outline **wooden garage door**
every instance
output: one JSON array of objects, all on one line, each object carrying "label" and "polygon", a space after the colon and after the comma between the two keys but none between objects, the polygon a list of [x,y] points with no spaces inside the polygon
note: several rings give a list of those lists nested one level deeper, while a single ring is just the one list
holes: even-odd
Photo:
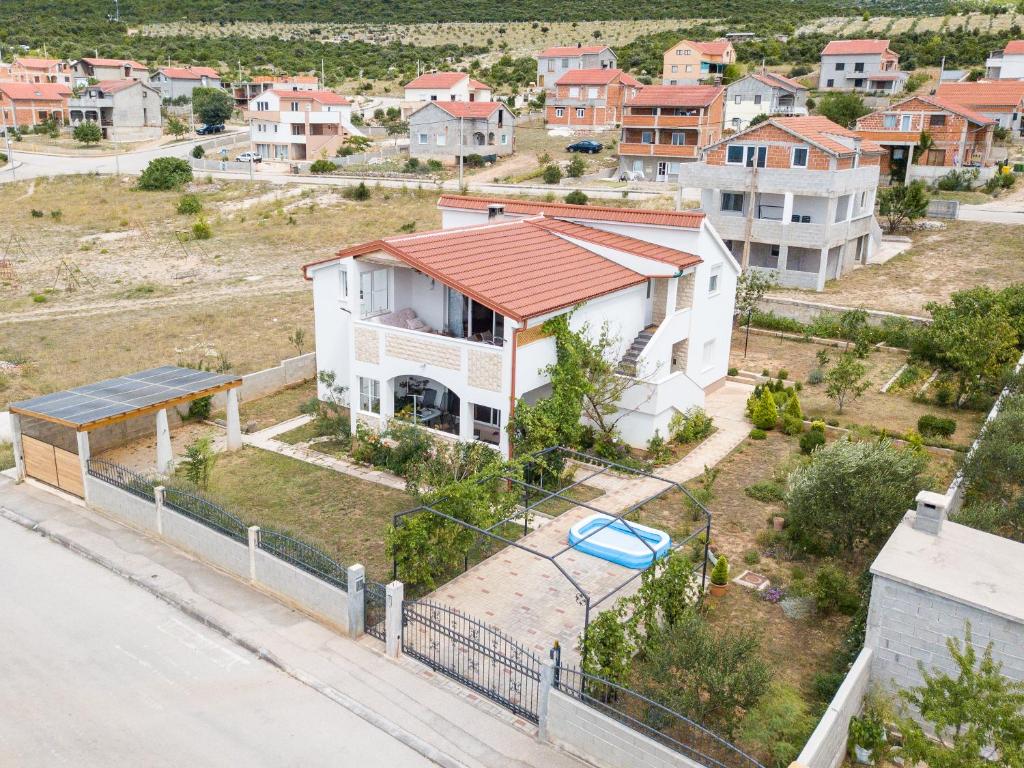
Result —
[{"label": "wooden garage door", "polygon": [[28,436],[22,437],[26,469],[28,475],[80,497],[84,497],[84,487],[78,455]]}]

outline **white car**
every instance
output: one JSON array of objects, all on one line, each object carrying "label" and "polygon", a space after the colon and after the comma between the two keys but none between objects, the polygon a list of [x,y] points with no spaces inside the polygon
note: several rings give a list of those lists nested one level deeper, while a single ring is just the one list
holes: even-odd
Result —
[{"label": "white car", "polygon": [[235,158],[235,162],[245,162],[258,163],[262,162],[262,158],[260,154],[251,151],[249,152],[244,152]]}]

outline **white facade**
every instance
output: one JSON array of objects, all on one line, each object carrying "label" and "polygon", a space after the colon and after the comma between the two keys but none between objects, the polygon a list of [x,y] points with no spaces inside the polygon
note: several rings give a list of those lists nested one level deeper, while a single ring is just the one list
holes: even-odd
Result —
[{"label": "white facade", "polygon": [[992,80],[1024,80],[1024,52],[1010,53],[1003,51],[995,51],[986,61],[986,78]]},{"label": "white facade", "polygon": [[253,150],[268,160],[290,161],[295,160],[316,160],[323,154],[333,157],[347,135],[362,135],[351,123],[352,105],[346,100],[334,98],[337,103],[317,101],[309,91],[282,92],[269,90],[253,98],[249,103],[246,116],[250,124],[250,138]]},{"label": "white facade", "polygon": [[[494,313],[483,330],[484,340],[452,338],[430,330],[449,328],[451,295],[461,295],[383,251],[308,266],[307,273],[313,284],[318,369],[333,371],[337,381],[347,385],[355,419],[379,429],[393,415],[410,378],[428,381],[435,393],[451,394],[458,400],[458,424],[447,436],[464,440],[483,439],[508,454],[507,415],[518,399],[534,402],[550,393],[550,381],[542,371],[555,360],[555,340],[537,335],[536,330],[552,313],[520,321]],[[636,376],[642,381],[630,390],[621,404],[619,431],[630,445],[643,446],[657,429],[667,437],[670,417],[693,406],[703,406],[706,389],[723,380],[728,368],[735,284],[740,269],[706,219],[698,227],[652,226],[614,221],[583,221],[587,226],[699,255],[703,261],[682,270],[663,262],[565,236],[565,239],[648,278],[647,281],[585,301],[574,310],[571,323],[577,329],[586,324],[595,332],[607,323],[611,335],[619,340],[615,358],[620,359],[645,329],[653,335],[636,358]],[[443,207],[443,228],[488,225],[488,212]],[[394,326],[396,315],[412,310],[420,330]],[[474,315],[472,339],[482,336]],[[494,256],[515,262],[515,252]],[[505,215],[500,222],[512,222],[516,216]]]},{"label": "white facade", "polygon": [[801,116],[807,114],[806,102],[808,90],[787,89],[780,86],[772,86],[751,75],[747,76],[730,84],[726,89],[724,107],[724,126],[726,130],[741,130],[749,126],[751,120],[761,115],[786,115]]}]

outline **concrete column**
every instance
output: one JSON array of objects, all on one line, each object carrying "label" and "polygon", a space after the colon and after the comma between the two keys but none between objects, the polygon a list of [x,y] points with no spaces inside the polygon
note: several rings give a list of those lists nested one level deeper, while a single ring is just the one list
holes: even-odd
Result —
[{"label": "concrete column", "polygon": [[154,487],[155,508],[156,514],[156,531],[158,535],[162,535],[163,531],[162,521],[163,515],[164,499],[165,487],[161,485]]},{"label": "concrete column", "polygon": [[89,499],[87,478],[88,472],[88,462],[90,458],[90,454],[89,433],[85,431],[80,431],[76,433],[78,454],[82,479],[83,483],[84,497],[88,504]]},{"label": "concrete column", "polygon": [[668,278],[666,285],[666,317],[672,316],[676,310],[677,296],[677,291],[679,280],[678,278]]},{"label": "concrete column", "polygon": [[782,225],[784,226],[790,224],[793,211],[794,194],[790,192],[784,192],[784,199],[782,217]]},{"label": "concrete column", "polygon": [[829,248],[826,246],[821,249],[820,253],[819,268],[817,278],[816,291],[823,291],[826,280],[828,261]]},{"label": "concrete column", "polygon": [[779,254],[777,268],[780,272],[787,269],[788,255],[788,245],[782,243],[779,247]]},{"label": "concrete column", "polygon": [[348,618],[348,632],[351,639],[358,639],[365,631],[365,567],[359,563],[347,567],[347,590]]},{"label": "concrete column", "polygon": [[249,573],[251,581],[257,581],[256,566],[256,552],[259,546],[259,538],[260,526],[250,526],[247,530],[248,535],[247,539],[249,552]]},{"label": "concrete column", "polygon": [[239,411],[238,388],[232,388],[227,391],[226,404],[227,446],[227,451],[235,451],[241,449],[242,445]]},{"label": "concrete column", "polygon": [[459,436],[462,441],[470,441],[474,439],[473,415],[473,410],[470,403],[465,396],[460,397],[460,421]]},{"label": "concrete column", "polygon": [[402,615],[404,595],[404,584],[396,580],[386,586],[386,607],[385,632],[386,654],[392,658],[397,658],[401,655],[402,639]]},{"label": "concrete column", "polygon": [[169,475],[173,469],[173,455],[167,413],[167,409],[159,409],[156,414],[156,469],[159,474]]},{"label": "concrete column", "polygon": [[852,220],[857,196],[856,193],[850,193],[847,203],[847,207],[844,220],[848,222]]},{"label": "concrete column", "polygon": [[554,662],[550,659],[541,660],[540,677],[538,691],[538,738],[542,741],[549,741],[548,727],[549,707],[549,701],[554,681]]},{"label": "concrete column", "polygon": [[22,441],[21,422],[20,414],[12,413],[9,415],[12,435],[12,442],[15,464],[15,479],[17,483],[23,482],[26,476],[25,465],[24,450]]},{"label": "concrete column", "polygon": [[386,379],[380,381],[380,413],[383,429],[394,416],[394,379]]},{"label": "concrete column", "polygon": [[354,437],[357,432],[359,403],[360,403],[359,380],[360,377],[353,371],[350,375],[349,389],[350,411],[350,432]]}]

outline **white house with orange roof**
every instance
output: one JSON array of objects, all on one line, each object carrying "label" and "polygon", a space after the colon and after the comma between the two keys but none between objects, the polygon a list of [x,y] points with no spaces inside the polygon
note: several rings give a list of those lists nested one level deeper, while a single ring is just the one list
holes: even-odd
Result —
[{"label": "white house with orange roof", "polygon": [[143,64],[134,60],[89,57],[77,60],[70,66],[72,85],[76,88],[88,85],[92,82],[133,79],[148,82],[150,77],[147,67]]},{"label": "white house with orange roof", "polygon": [[292,91],[309,91],[320,90],[319,78],[311,75],[284,75],[274,76],[260,75],[247,80],[230,83],[229,87],[238,109],[245,110],[252,98],[269,90]]},{"label": "white house with orange roof", "polygon": [[423,74],[406,84],[404,98],[410,102],[435,101],[490,101],[492,97],[492,89],[487,85],[470,77],[467,73],[457,72],[433,72]]},{"label": "white house with orange roof", "polygon": [[486,101],[467,102],[459,101],[436,101],[423,104],[409,116],[410,156],[425,160],[438,160],[444,163],[457,163],[460,157],[479,155],[484,158],[493,159],[512,154],[515,146],[515,117],[503,103]]},{"label": "white house with orange roof", "polygon": [[555,90],[555,84],[560,77],[570,70],[587,69],[613,69],[617,67],[617,57],[613,50],[605,45],[585,45],[579,44],[575,46],[557,46],[548,48],[537,54],[537,85],[552,94]]},{"label": "white house with orange roof", "polygon": [[1010,40],[1002,50],[992,52],[986,62],[986,78],[992,80],[1024,80],[1024,40]]},{"label": "white house with orange roof", "polygon": [[243,116],[250,124],[251,149],[265,159],[285,162],[327,159],[335,156],[349,135],[362,135],[351,121],[352,104],[348,99],[331,91],[317,90],[285,90],[271,89],[253,98]]},{"label": "white house with orange roof", "polygon": [[303,274],[313,282],[317,364],[348,388],[353,429],[360,423],[379,429],[398,412],[442,436],[487,443],[508,454],[507,420],[519,401],[533,403],[551,393],[547,367],[555,361],[555,342],[543,329],[544,320],[571,312],[570,327],[600,333],[604,326],[617,342],[614,352],[622,375],[637,379],[619,404],[619,431],[629,443],[642,447],[657,429],[665,437],[672,414],[704,404],[706,394],[726,379],[738,265],[702,214],[443,195],[439,200],[444,230],[384,238],[343,249],[333,257],[305,265]]},{"label": "white house with orange roof", "polygon": [[890,48],[888,39],[850,39],[830,41],[821,52],[821,62],[818,86],[820,90],[850,90],[864,92],[898,93],[902,91],[908,77],[907,73],[899,70],[899,55]]},{"label": "white house with orange roof", "polygon": [[808,89],[797,81],[767,70],[753,72],[731,83],[726,87],[725,110],[725,128],[735,130],[746,128],[754,118],[760,115],[776,115],[799,116],[807,114]]},{"label": "white house with orange roof", "polygon": [[222,88],[221,79],[217,70],[211,67],[195,66],[187,67],[160,67],[151,78],[151,84],[159,90],[165,99],[174,99],[183,97],[191,98],[193,90],[198,87],[207,88]]},{"label": "white house with orange roof", "polygon": [[666,85],[691,85],[706,81],[720,81],[726,67],[736,62],[736,52],[731,42],[726,37],[710,41],[701,41],[681,40],[665,51],[663,55],[662,83]]}]

